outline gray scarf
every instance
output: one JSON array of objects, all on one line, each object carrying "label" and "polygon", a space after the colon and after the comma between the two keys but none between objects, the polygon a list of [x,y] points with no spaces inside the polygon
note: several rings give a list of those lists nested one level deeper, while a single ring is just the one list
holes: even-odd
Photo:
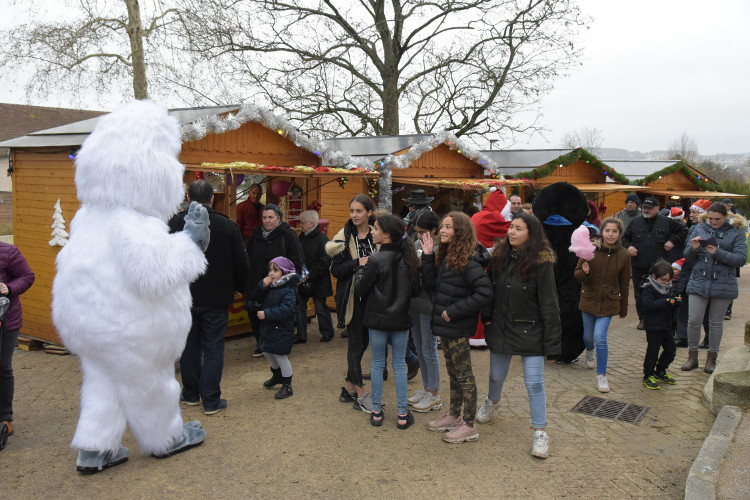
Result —
[{"label": "gray scarf", "polygon": [[642,289],[650,285],[659,293],[663,295],[667,295],[671,292],[672,284],[664,284],[653,278],[650,274],[648,277],[648,281],[642,285]]}]

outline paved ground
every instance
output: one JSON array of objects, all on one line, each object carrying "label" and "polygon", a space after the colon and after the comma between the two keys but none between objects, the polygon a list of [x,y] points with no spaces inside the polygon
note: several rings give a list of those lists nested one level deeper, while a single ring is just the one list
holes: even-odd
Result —
[{"label": "paved ground", "polygon": [[[270,373],[264,359],[251,359],[254,341],[246,337],[229,341],[223,389],[230,408],[212,417],[204,416],[198,407],[183,410],[185,420],[201,419],[208,434],[203,446],[163,461],[140,455],[129,431],[123,443],[131,449],[131,461],[93,476],[79,476],[74,470],[75,452],[68,447],[77,422],[80,374],[76,357],[17,351],[14,360],[17,382],[15,406],[17,430],[0,456],[0,481],[3,498],[145,497],[216,498],[273,497],[334,498],[407,497],[446,498],[534,497],[539,498],[682,498],[687,473],[714,419],[701,403],[701,390],[708,377],[703,371],[681,372],[678,367],[686,360],[686,350],[680,348],[672,370],[679,384],[652,392],[640,385],[646,334],[635,329],[635,316],[613,321],[610,330],[609,381],[613,391],[606,398],[651,407],[643,421],[637,425],[571,413],[570,409],[586,395],[597,395],[594,372],[579,364],[546,366],[550,444],[550,459],[540,461],[529,456],[532,432],[520,360],[513,361],[500,407],[490,423],[481,426],[479,442],[449,446],[423,425],[438,414],[416,414],[416,425],[405,431],[395,429],[395,390],[391,379],[385,386],[386,422],[382,428],[370,427],[367,416],[337,401],[345,370],[346,340],[338,337],[331,343],[319,343],[314,321],[310,330],[310,341],[293,352],[295,397],[279,402],[260,386]],[[734,306],[735,318],[725,323],[725,347],[741,345],[744,322],[750,318],[750,278],[741,278],[742,294]],[[487,391],[488,351],[472,351],[480,394]],[[443,398],[448,398],[447,381],[443,369]],[[410,392],[418,387],[418,378],[410,382]]]}]

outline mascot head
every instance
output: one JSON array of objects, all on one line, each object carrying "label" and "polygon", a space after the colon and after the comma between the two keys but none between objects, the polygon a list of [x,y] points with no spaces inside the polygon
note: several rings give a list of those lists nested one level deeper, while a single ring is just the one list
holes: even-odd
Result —
[{"label": "mascot head", "polygon": [[176,119],[169,116],[165,108],[145,100],[131,102],[123,105],[113,112],[100,118],[95,128],[83,144],[76,157],[75,181],[78,198],[83,205],[96,205],[106,207],[125,207],[158,217],[166,221],[177,209],[184,196],[182,180],[185,168],[177,159],[181,146],[180,125]]},{"label": "mascot head", "polygon": [[[558,182],[546,187],[535,196],[532,206],[534,215],[543,223],[551,216],[555,215],[563,217],[569,221],[572,227],[571,231],[581,225],[585,219],[588,213],[589,207],[587,200],[581,191],[573,185],[563,182]],[[566,249],[570,242],[569,241],[565,245]]]}]

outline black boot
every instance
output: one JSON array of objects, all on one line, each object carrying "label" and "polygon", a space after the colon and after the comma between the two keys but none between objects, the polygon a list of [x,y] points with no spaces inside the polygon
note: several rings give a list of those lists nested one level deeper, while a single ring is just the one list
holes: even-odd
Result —
[{"label": "black boot", "polygon": [[288,377],[282,377],[282,388],[273,396],[277,399],[284,399],[289,397],[293,395],[293,391],[291,381],[292,383],[292,376]]},{"label": "black boot", "polygon": [[268,389],[272,389],[277,385],[283,383],[283,378],[281,375],[281,368],[271,368],[272,373],[272,377],[268,380],[263,383],[264,388]]}]

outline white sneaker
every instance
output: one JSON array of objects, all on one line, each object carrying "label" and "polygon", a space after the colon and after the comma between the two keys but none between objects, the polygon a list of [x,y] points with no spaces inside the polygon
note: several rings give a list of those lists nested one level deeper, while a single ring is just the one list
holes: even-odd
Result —
[{"label": "white sneaker", "polygon": [[427,394],[431,394],[429,392],[422,388],[421,387],[420,389],[407,399],[408,403],[413,405],[413,404],[417,403],[423,399]]},{"label": "white sneaker", "polygon": [[484,402],[481,407],[477,410],[475,418],[477,422],[481,423],[485,423],[489,422],[492,413],[499,405],[499,400],[497,404],[492,402],[489,397],[486,397]]},{"label": "white sneaker", "polygon": [[547,459],[548,455],[549,437],[545,431],[536,430],[533,436],[533,441],[531,453],[532,456]]},{"label": "white sneaker", "polygon": [[595,352],[592,348],[592,350],[586,350],[586,356],[585,358],[586,366],[591,369],[595,368],[596,364],[595,359]]},{"label": "white sneaker", "polygon": [[419,412],[426,413],[432,410],[439,410],[443,404],[439,395],[433,396],[431,393],[427,392],[426,396],[418,402],[412,405],[412,407],[415,412]]},{"label": "white sneaker", "polygon": [[597,390],[603,393],[607,393],[611,390],[610,389],[606,375],[601,375],[601,374],[597,376]]}]

